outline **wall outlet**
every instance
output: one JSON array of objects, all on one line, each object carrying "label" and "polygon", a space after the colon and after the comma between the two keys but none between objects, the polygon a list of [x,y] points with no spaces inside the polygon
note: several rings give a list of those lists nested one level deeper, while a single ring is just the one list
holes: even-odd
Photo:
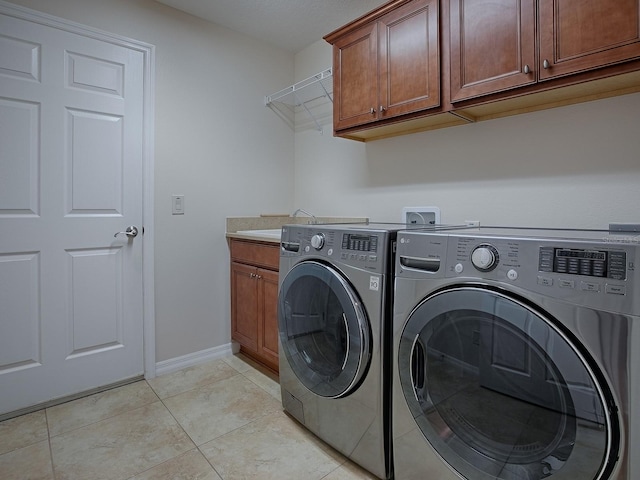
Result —
[{"label": "wall outlet", "polygon": [[440,208],[431,206],[429,207],[403,207],[402,214],[401,223],[417,225],[431,225],[440,224]]}]

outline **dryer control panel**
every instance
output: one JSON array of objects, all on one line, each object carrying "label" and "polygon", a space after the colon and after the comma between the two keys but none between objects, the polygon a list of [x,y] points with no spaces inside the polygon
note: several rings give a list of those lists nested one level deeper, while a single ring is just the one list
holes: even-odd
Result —
[{"label": "dryer control panel", "polygon": [[540,272],[548,272],[606,278],[621,280],[626,280],[626,251],[613,251],[594,249],[572,248],[559,248],[550,246],[540,248],[538,268]]},{"label": "dryer control panel", "polygon": [[553,237],[554,231],[550,231],[546,239],[536,232],[536,236],[493,235],[482,232],[471,234],[467,231],[447,233],[425,233],[403,232],[398,236],[396,275],[406,278],[425,279],[449,279],[453,281],[468,281],[491,282],[520,289],[525,294],[536,293],[610,311],[625,312],[640,316],[640,296],[637,292],[640,281],[640,237],[638,244],[625,244],[612,237],[594,238],[581,238],[578,232],[567,232],[577,237]]}]

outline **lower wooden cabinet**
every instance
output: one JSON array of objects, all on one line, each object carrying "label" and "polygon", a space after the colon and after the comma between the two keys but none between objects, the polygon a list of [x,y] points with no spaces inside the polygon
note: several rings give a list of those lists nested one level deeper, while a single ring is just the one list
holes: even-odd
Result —
[{"label": "lower wooden cabinet", "polygon": [[265,243],[230,239],[231,261],[231,303],[232,339],[240,344],[242,352],[274,371],[278,372],[278,321],[277,314],[279,249],[277,245]]}]

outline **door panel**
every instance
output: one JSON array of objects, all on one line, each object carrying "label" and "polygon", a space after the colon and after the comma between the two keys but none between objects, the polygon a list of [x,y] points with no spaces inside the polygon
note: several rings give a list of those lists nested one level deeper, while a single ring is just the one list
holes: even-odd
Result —
[{"label": "door panel", "polygon": [[540,63],[547,61],[549,66],[540,68],[540,78],[545,79],[596,68],[640,57],[640,0],[621,0],[614,2],[587,0],[539,0],[540,49]]},{"label": "door panel", "polygon": [[66,197],[68,204],[66,211],[69,215],[96,214],[122,215],[122,175],[124,159],[123,154],[123,117],[115,115],[74,110],[68,109],[67,114],[67,143],[69,147],[69,153],[66,158],[68,175]]},{"label": "door panel", "polygon": [[259,269],[257,274],[261,277],[260,281],[259,302],[260,306],[259,310],[263,313],[260,322],[260,331],[258,337],[261,342],[258,353],[263,357],[269,360],[273,368],[278,369],[278,318],[277,314],[278,296],[278,272],[261,269]]},{"label": "door panel", "polygon": [[256,268],[248,265],[232,262],[231,266],[232,316],[232,337],[236,340],[243,346],[254,352],[258,351],[258,332],[256,319],[258,314],[258,306],[257,289],[255,276]]},{"label": "door panel", "polygon": [[0,254],[0,305],[5,306],[0,310],[3,314],[0,324],[0,374],[13,370],[37,366],[41,361],[40,345],[42,336],[38,303],[40,284],[40,258],[38,252],[24,253]]},{"label": "door panel", "polygon": [[0,203],[0,392],[0,415],[141,375],[143,370],[142,233],[136,239],[115,234],[134,224],[142,232],[144,55],[142,51],[0,13]]},{"label": "door panel", "polygon": [[378,94],[378,57],[377,24],[372,24],[355,31],[334,44],[334,77],[338,80],[334,80],[335,89],[334,96],[336,100],[334,107],[334,126],[335,130],[371,122],[377,119],[376,115]]},{"label": "door panel", "polygon": [[380,118],[386,118],[434,107],[440,105],[439,70],[439,23],[438,2],[431,0],[421,0],[410,4],[387,15],[380,20],[380,97],[381,105],[376,107],[380,110]]},{"label": "door panel", "polygon": [[122,271],[124,267],[121,248],[95,249],[68,251],[70,266],[69,284],[71,312],[68,325],[69,339],[68,352],[70,356],[84,354],[107,348],[118,348],[123,346],[123,298]]},{"label": "door panel", "polygon": [[26,101],[0,98],[0,144],[6,152],[2,157],[3,162],[2,173],[0,177],[0,218],[15,215],[37,215],[39,211],[39,191],[38,184],[40,165],[40,159],[38,154],[40,106]]},{"label": "door panel", "polygon": [[[451,90],[452,102],[528,84],[535,83],[536,77],[534,70],[535,62],[535,1],[529,0],[452,0],[450,4],[451,20]],[[524,73],[525,66],[529,67],[530,73]]]}]

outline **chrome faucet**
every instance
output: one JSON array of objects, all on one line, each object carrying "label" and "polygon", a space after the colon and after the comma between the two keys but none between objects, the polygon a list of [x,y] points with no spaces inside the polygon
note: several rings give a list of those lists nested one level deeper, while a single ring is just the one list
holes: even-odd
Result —
[{"label": "chrome faucet", "polygon": [[302,209],[297,209],[292,215],[293,218],[295,218],[299,212],[306,215],[312,219],[307,223],[313,224],[317,224],[318,222],[316,217],[312,214]]}]

